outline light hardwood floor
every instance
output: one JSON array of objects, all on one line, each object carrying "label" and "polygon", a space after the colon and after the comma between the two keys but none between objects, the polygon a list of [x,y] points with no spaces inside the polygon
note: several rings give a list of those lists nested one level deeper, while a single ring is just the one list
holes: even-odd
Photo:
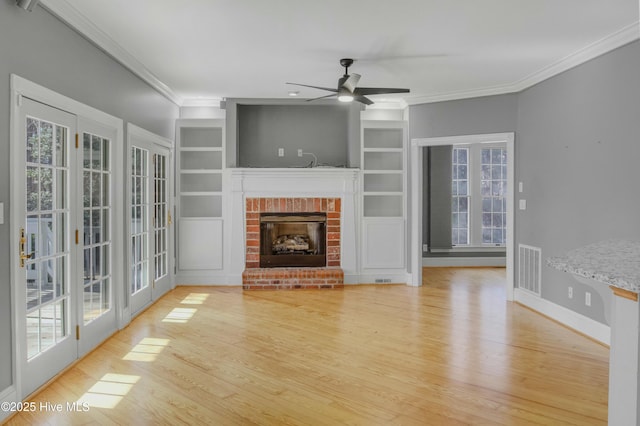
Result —
[{"label": "light hardwood floor", "polygon": [[433,268],[424,270],[425,286],[419,289],[402,285],[347,286],[344,290],[312,290],[244,292],[239,288],[203,287],[178,287],[29,401],[59,403],[87,401],[92,405],[87,413],[22,413],[10,419],[9,424],[210,424],[409,425],[503,424],[508,425],[545,424],[607,424],[608,349],[532,311],[504,299],[504,268]]}]

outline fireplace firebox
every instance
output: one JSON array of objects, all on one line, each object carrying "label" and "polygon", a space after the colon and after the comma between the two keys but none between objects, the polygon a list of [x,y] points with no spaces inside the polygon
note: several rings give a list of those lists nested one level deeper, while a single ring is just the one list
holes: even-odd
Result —
[{"label": "fireplace firebox", "polygon": [[260,268],[287,267],[326,267],[326,223],[327,219],[325,213],[260,213]]}]

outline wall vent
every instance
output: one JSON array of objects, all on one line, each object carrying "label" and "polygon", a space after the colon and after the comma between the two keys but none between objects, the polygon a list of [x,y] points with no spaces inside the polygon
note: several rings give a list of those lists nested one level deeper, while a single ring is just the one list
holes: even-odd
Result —
[{"label": "wall vent", "polygon": [[375,283],[391,283],[391,279],[375,279]]},{"label": "wall vent", "polygon": [[518,288],[531,292],[539,296],[541,295],[541,248],[539,248],[522,244],[519,244],[518,259]]}]

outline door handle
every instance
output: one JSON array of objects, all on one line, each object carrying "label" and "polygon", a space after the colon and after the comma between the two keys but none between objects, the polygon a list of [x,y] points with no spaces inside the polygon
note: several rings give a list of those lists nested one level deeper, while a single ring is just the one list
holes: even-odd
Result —
[{"label": "door handle", "polygon": [[26,241],[25,232],[24,228],[20,228],[19,250],[19,255],[20,267],[23,268],[25,267],[25,260],[31,259],[35,256],[35,252],[28,254],[25,253],[25,249]]},{"label": "door handle", "polygon": [[26,254],[23,252],[21,252],[20,255],[20,266],[24,268],[25,264],[25,260],[31,259],[34,257],[35,253],[36,252],[29,253],[31,254]]},{"label": "door handle", "polygon": [[170,210],[168,210],[167,213],[167,221],[168,225],[172,225],[172,218]]}]

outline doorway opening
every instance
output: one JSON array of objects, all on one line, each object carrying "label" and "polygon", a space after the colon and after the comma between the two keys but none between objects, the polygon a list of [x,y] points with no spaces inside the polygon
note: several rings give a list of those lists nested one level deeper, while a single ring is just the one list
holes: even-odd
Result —
[{"label": "doorway opening", "polygon": [[423,243],[422,239],[423,219],[423,175],[424,171],[423,156],[423,149],[431,146],[489,144],[504,143],[506,147],[507,159],[506,229],[505,245],[506,249],[506,274],[505,287],[507,300],[513,300],[514,278],[514,188],[515,184],[514,161],[514,133],[499,133],[495,134],[486,134],[414,139],[411,142],[411,174],[412,202],[411,233],[414,237],[411,243],[411,263],[412,285],[419,287],[422,283],[422,265]]}]

